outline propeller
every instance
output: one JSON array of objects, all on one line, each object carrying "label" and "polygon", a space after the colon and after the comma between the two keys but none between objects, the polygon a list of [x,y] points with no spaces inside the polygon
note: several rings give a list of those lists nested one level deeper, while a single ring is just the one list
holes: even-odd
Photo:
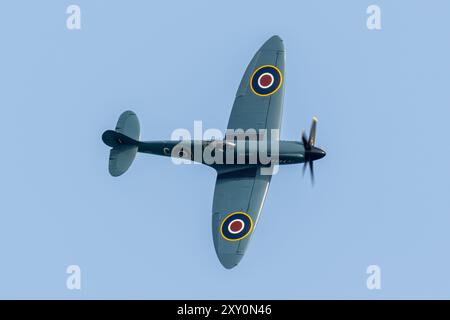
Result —
[{"label": "propeller", "polygon": [[309,138],[307,138],[305,130],[302,131],[302,141],[305,148],[305,160],[303,168],[303,176],[305,173],[307,165],[308,167],[309,165],[311,180],[312,184],[314,184],[314,171],[313,160],[314,160],[312,151],[315,143],[315,139],[317,122],[318,121],[316,117],[313,117],[309,135]]}]

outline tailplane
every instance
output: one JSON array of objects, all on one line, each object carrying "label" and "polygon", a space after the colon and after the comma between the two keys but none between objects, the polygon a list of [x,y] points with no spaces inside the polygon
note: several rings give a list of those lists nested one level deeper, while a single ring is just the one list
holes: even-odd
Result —
[{"label": "tailplane", "polygon": [[135,113],[131,111],[125,111],[120,116],[116,126],[115,131],[111,130],[108,130],[103,133],[102,138],[103,142],[112,148],[110,152],[109,163],[109,173],[113,176],[119,176],[126,172],[131,165],[135,157],[138,150],[140,127],[138,119]]}]

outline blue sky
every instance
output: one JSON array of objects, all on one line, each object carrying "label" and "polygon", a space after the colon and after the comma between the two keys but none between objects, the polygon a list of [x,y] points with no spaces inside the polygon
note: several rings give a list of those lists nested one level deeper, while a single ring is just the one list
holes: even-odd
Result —
[{"label": "blue sky", "polygon": [[[177,298],[184,299],[253,298],[353,298],[370,299],[393,298],[450,298],[450,258],[448,253],[450,216],[450,151],[448,147],[450,107],[449,76],[450,72],[449,1],[431,1],[268,1],[75,1],[10,1],[3,3],[0,15],[1,52],[0,97],[2,124],[0,243],[0,298]],[[317,144],[327,150],[327,157],[316,163],[316,183],[313,189],[308,176],[302,178],[300,165],[283,167],[272,181],[260,222],[244,259],[236,269],[225,270],[216,258],[211,235],[211,211],[215,172],[205,166],[174,166],[169,159],[139,154],[130,170],[120,178],[110,177],[107,170],[108,149],[99,138],[104,130],[113,128],[122,110],[133,109],[140,118],[142,139],[168,139],[175,128],[193,129],[193,120],[202,120],[204,128],[225,129],[238,83],[250,59],[263,42],[276,33],[283,38],[287,52],[284,114],[281,138],[300,140],[301,129],[309,127],[312,116],[318,116]],[[382,30],[370,32],[366,27],[366,8],[373,3],[381,7]],[[66,7],[72,3],[81,6],[81,30],[71,31],[66,28]],[[366,289],[366,267],[373,264],[381,266],[382,290]],[[66,289],[66,267],[73,264],[81,266],[81,291]]]}]

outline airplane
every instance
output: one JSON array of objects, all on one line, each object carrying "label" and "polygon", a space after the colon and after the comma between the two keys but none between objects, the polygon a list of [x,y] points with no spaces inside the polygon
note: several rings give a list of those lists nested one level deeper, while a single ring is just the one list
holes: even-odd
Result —
[{"label": "airplane", "polygon": [[[217,172],[212,209],[212,230],[214,246],[218,259],[227,270],[237,266],[246,251],[259,219],[273,173],[270,169],[282,165],[303,163],[303,175],[308,165],[312,181],[314,183],[314,173],[313,162],[324,157],[325,151],[315,146],[317,117],[313,119],[308,138],[303,129],[301,141],[285,141],[268,132],[275,132],[281,128],[284,91],[285,50],[282,39],[278,36],[273,36],[264,43],[251,60],[243,76],[237,91],[226,130],[267,130],[265,136],[257,134],[258,139],[272,139],[278,143],[278,155],[271,159],[270,163],[262,162],[259,156],[251,164],[249,159],[255,151],[250,142],[245,136],[235,135],[232,140],[182,140],[140,141],[140,126],[136,113],[126,110],[119,118],[115,130],[108,130],[103,133],[102,140],[107,146],[111,147],[109,161],[109,173],[115,177],[124,173],[131,165],[137,152],[196,161],[214,168]],[[244,163],[229,162],[221,163],[217,162],[211,163],[205,161],[204,157],[196,157],[199,153],[203,153],[209,145],[222,157],[233,152],[231,159],[236,160],[237,153],[244,157]],[[272,148],[265,150],[271,155]],[[241,147],[237,149],[239,142]]]}]

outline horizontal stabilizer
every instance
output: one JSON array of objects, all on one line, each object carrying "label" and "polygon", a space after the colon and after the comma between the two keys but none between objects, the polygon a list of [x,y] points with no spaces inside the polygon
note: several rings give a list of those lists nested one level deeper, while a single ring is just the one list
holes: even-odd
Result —
[{"label": "horizontal stabilizer", "polygon": [[126,172],[131,165],[137,153],[140,133],[140,127],[138,119],[135,113],[131,111],[125,111],[119,118],[115,131],[111,130],[105,131],[102,136],[104,143],[112,148],[110,152],[109,163],[109,173],[113,176],[119,176]]},{"label": "horizontal stabilizer", "polygon": [[125,135],[135,140],[139,140],[140,136],[140,126],[139,121],[136,114],[132,111],[126,111],[121,114],[121,115],[118,120],[115,130],[116,131]]},{"label": "horizontal stabilizer", "polygon": [[120,146],[114,148],[110,150],[109,164],[109,172],[112,176],[116,177],[121,175],[126,172],[133,162],[137,152],[138,148],[137,146],[124,145]]}]

